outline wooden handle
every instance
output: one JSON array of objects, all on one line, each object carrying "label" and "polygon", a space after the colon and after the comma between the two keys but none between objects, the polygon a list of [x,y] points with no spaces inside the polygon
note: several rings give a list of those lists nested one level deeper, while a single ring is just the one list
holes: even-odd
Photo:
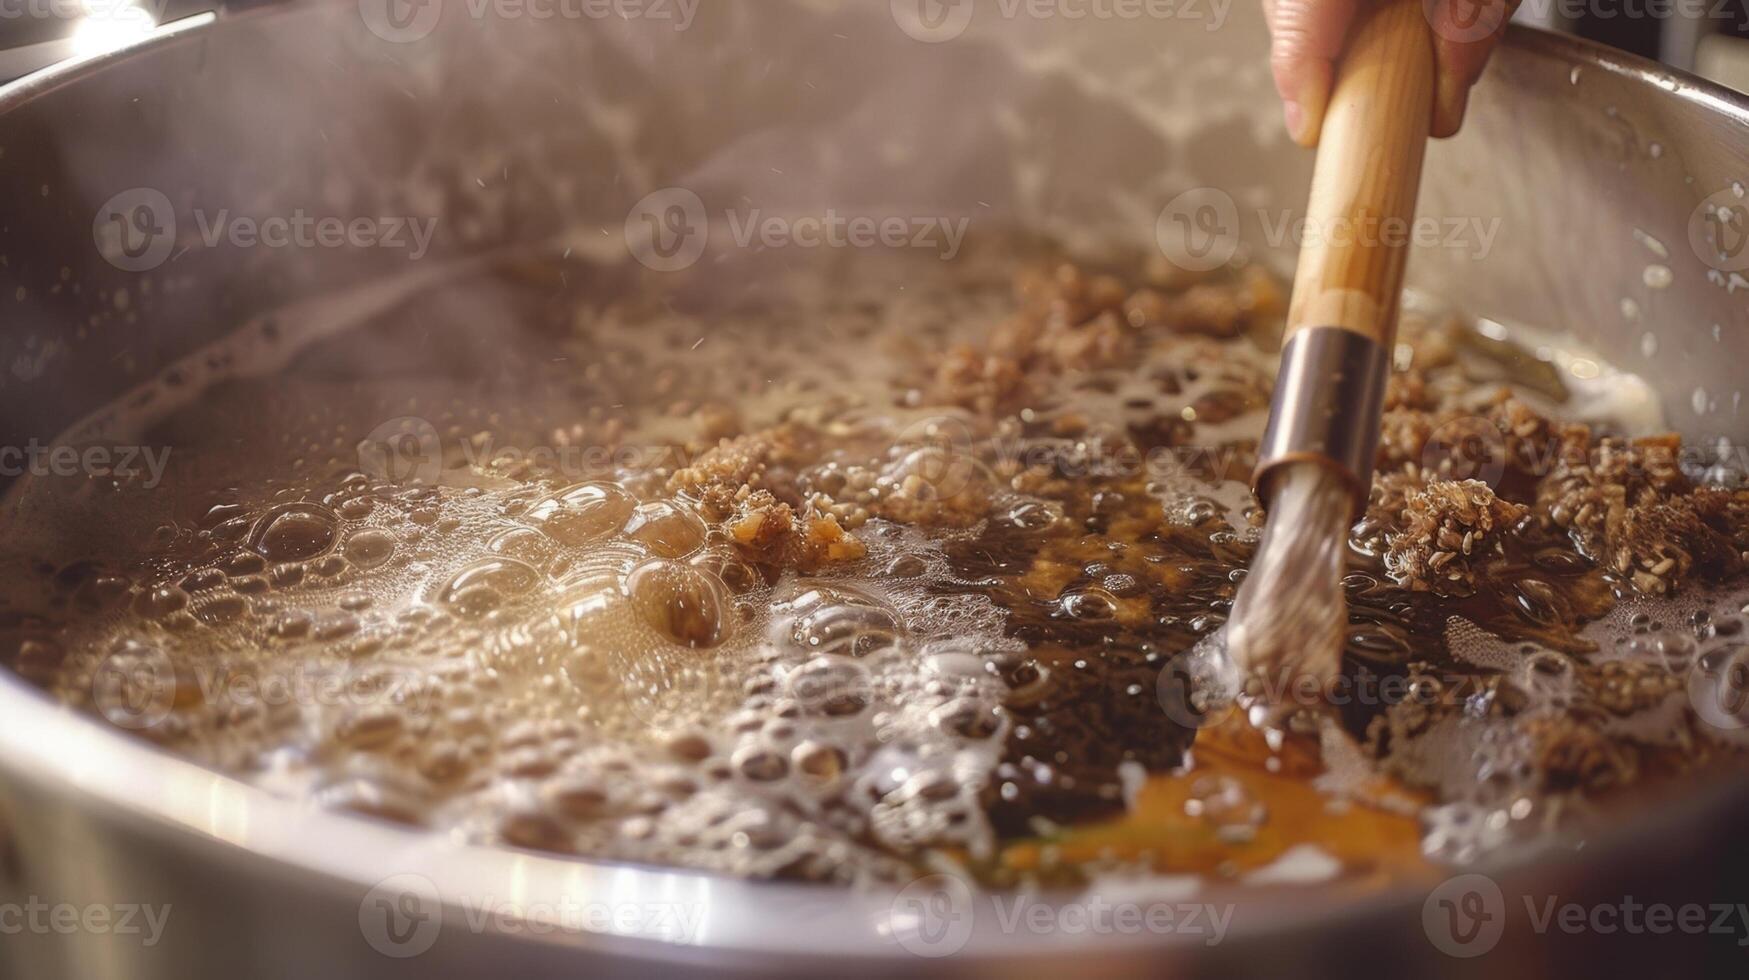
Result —
[{"label": "wooden handle", "polygon": [[1434,60],[1430,32],[1419,0],[1381,0],[1363,14],[1339,66],[1321,132],[1285,336],[1307,327],[1334,326],[1350,329],[1388,345],[1392,343],[1425,146],[1429,134],[1434,92]]}]

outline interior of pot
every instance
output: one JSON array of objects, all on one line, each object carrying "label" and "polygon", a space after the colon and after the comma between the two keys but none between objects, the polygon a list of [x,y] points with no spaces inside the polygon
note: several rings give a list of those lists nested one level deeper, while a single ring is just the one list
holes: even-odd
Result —
[{"label": "interior of pot", "polygon": [[[1069,243],[1153,244],[1163,208],[1187,190],[1212,187],[1234,202],[1230,229],[1248,251],[1281,267],[1294,248],[1278,214],[1301,203],[1311,160],[1280,134],[1256,12],[1241,4],[1223,21],[1145,32],[1122,20],[1092,20],[1074,29],[982,8],[960,35],[930,44],[907,35],[888,10],[833,4],[704,6],[684,31],[658,21],[446,17],[419,40],[383,40],[349,4],[228,19],[194,39],[151,46],[102,67],[15,89],[0,127],[8,217],[0,236],[9,329],[0,341],[11,370],[1,393],[8,445],[44,437],[253,315],[326,291],[580,228],[608,231],[607,266],[629,211],[649,193],[676,185],[696,193],[711,213],[738,204],[783,214],[856,209],[968,219],[972,234],[1016,228],[1050,233]],[[1744,315],[1728,260],[1689,244],[1709,237],[1703,202],[1731,200],[1746,170],[1738,102],[1650,68],[1522,34],[1476,94],[1473,126],[1431,151],[1420,210],[1443,245],[1416,249],[1411,283],[1484,316],[1572,332],[1659,385],[1669,422],[1691,437],[1740,434],[1732,353]],[[207,248],[197,216],[329,214],[436,219],[428,251],[413,263],[406,248]],[[116,268],[93,243],[132,190],[157,190],[174,214],[175,246],[147,271]],[[731,244],[708,257],[726,282],[757,274],[757,259]]]},{"label": "interior of pot", "polygon": [[[286,308],[330,295],[362,295],[366,312],[399,301],[367,289],[386,280],[438,283],[456,264],[518,248],[584,249],[605,294],[662,281],[629,220],[656,194],[680,187],[700,201],[713,229],[687,279],[688,304],[707,313],[786,271],[778,257],[737,243],[718,212],[899,214],[966,223],[972,235],[1038,232],[1075,247],[1185,248],[1171,218],[1190,203],[1226,202],[1203,236],[1285,271],[1293,257],[1292,210],[1302,203],[1312,158],[1282,135],[1256,11],[1234,5],[1221,22],[1139,31],[1132,22],[1090,20],[1070,31],[980,3],[964,30],[923,33],[885,4],[763,3],[700,5],[694,22],[474,18],[452,9],[428,33],[384,26],[348,2],[258,12],[0,95],[0,302],[8,308],[0,349],[0,446],[45,442],[82,420],[120,436],[119,420],[90,414],[130,390],[149,411],[219,378],[275,362],[190,358],[239,328],[295,320]],[[1531,34],[1517,35],[1475,95],[1466,132],[1431,151],[1421,204],[1435,237],[1410,262],[1413,287],[1477,315],[1571,334],[1656,386],[1667,423],[1701,445],[1740,439],[1749,425],[1739,412],[1745,309],[1729,251],[1706,205],[1736,201],[1749,174],[1749,117],[1738,100],[1647,67]],[[432,222],[426,246],[278,248],[207,242],[205,229],[220,212],[258,216],[308,213]],[[433,329],[472,341],[454,354],[490,370],[492,308],[451,308]],[[290,842],[309,816],[260,819],[236,840]],[[366,379],[397,368],[364,350],[333,369]],[[388,830],[348,830],[343,855],[384,847]],[[728,907],[747,898],[738,883],[713,883],[715,904]],[[142,204],[153,233],[121,245]],[[767,942],[783,922],[737,923]],[[838,935],[827,929],[810,953],[829,954]]]}]

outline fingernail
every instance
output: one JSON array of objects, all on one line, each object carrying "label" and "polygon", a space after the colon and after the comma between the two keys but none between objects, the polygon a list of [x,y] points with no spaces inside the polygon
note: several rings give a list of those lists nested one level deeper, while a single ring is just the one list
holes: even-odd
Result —
[{"label": "fingernail", "polygon": [[1435,110],[1430,134],[1437,138],[1453,136],[1460,127],[1466,111],[1469,87],[1453,76],[1442,73],[1437,80]]},{"label": "fingernail", "polygon": [[1295,142],[1302,146],[1311,147],[1317,144],[1329,94],[1329,81],[1327,70],[1310,72],[1300,83],[1293,99],[1288,100],[1286,112],[1289,132]]},{"label": "fingernail", "polygon": [[1303,142],[1306,117],[1304,109],[1298,101],[1285,101],[1283,107],[1285,125],[1291,138],[1297,143]]}]

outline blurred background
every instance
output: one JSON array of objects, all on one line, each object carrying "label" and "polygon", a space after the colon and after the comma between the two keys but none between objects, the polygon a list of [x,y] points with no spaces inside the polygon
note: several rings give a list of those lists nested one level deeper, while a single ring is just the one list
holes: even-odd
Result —
[{"label": "blurred background", "polygon": [[[1514,19],[1521,23],[1577,35],[1696,73],[1741,91],[1749,91],[1749,0],[1523,0]],[[223,7],[231,10],[271,2],[295,2],[299,0],[240,0],[226,4],[208,0],[0,0],[0,82],[5,82],[62,59],[112,48],[160,24]],[[406,0],[411,5],[442,0]]]}]

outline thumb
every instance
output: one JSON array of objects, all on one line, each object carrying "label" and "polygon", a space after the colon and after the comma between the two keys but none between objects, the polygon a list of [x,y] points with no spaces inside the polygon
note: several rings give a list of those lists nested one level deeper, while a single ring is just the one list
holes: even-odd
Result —
[{"label": "thumb", "polygon": [[1478,79],[1491,53],[1503,36],[1513,13],[1519,5],[1519,0],[1427,0],[1424,7],[1432,31],[1437,70],[1434,112],[1431,135],[1440,138],[1457,133],[1465,114],[1470,89]]},{"label": "thumb", "polygon": [[1302,146],[1316,145],[1334,76],[1334,64],[1343,49],[1345,38],[1356,12],[1357,0],[1262,0],[1271,38],[1270,63],[1276,87],[1283,101],[1284,119],[1291,137]]}]

